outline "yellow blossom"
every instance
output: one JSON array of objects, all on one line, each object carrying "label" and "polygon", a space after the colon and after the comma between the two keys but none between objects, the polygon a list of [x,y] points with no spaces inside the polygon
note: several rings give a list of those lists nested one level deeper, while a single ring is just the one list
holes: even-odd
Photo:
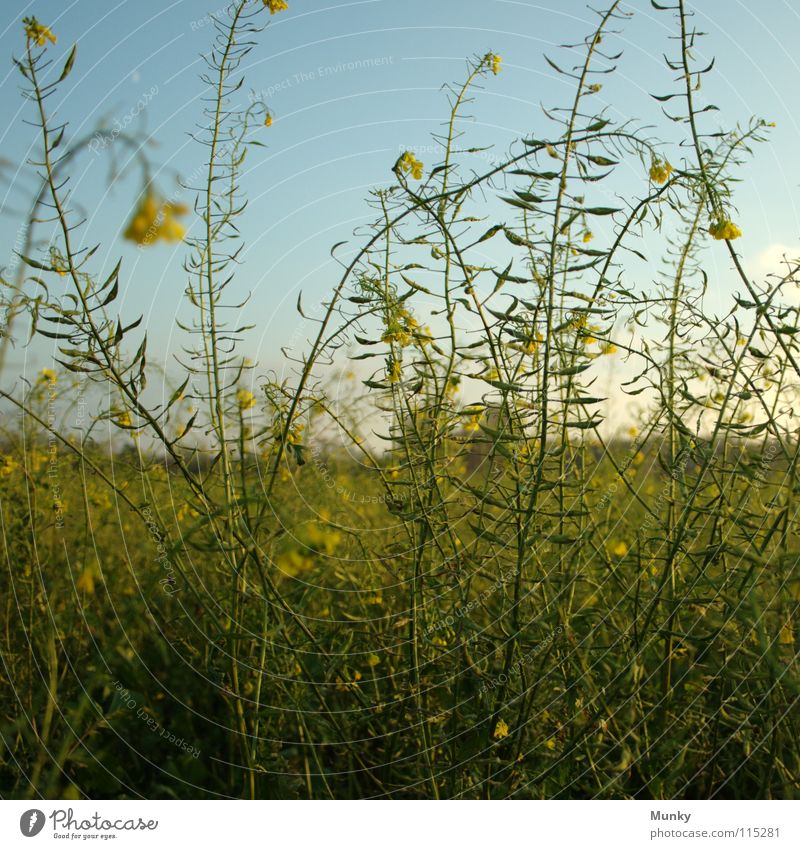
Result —
[{"label": "yellow blossom", "polygon": [[673,170],[673,167],[667,160],[655,159],[652,162],[649,174],[651,181],[657,184],[664,184],[668,179]]},{"label": "yellow blossom", "polygon": [[471,411],[467,422],[464,426],[465,432],[474,433],[480,431],[481,429],[480,423],[482,415],[482,411]]},{"label": "yellow blossom", "polygon": [[351,681],[345,681],[341,676],[337,676],[337,682],[336,689],[344,692],[356,689],[358,684],[362,677],[361,673],[356,670]]},{"label": "yellow blossom", "polygon": [[373,653],[367,659],[367,665],[374,668],[376,666],[380,663],[380,659],[377,655]]},{"label": "yellow blossom", "polygon": [[501,69],[502,57],[497,54],[493,54],[489,53],[487,57],[487,61],[489,62],[491,71],[495,75],[499,74]]},{"label": "yellow blossom", "polygon": [[424,165],[421,161],[417,160],[413,153],[406,151],[398,161],[398,168],[404,173],[410,173],[414,179],[420,180],[423,175],[423,169]]},{"label": "yellow blossom", "polygon": [[287,443],[291,445],[299,445],[302,441],[302,432],[305,428],[305,425],[301,423],[295,423],[288,433],[286,439]]},{"label": "yellow blossom", "polygon": [[34,42],[38,47],[45,47],[48,40],[55,45],[57,38],[47,26],[41,25],[35,17],[27,17],[23,21],[26,36],[29,40]]},{"label": "yellow blossom", "polygon": [[250,409],[256,405],[256,400],[254,394],[248,390],[241,388],[236,393],[236,400],[238,408],[242,411]]},{"label": "yellow blossom", "polygon": [[12,474],[17,467],[17,462],[9,455],[2,454],[0,457],[0,477],[6,477]]},{"label": "yellow blossom", "polygon": [[87,568],[86,567],[76,581],[76,587],[79,592],[82,592],[88,595],[94,594],[95,590],[95,580],[91,569]]},{"label": "yellow blossom", "polygon": [[536,351],[543,340],[541,333],[536,332],[535,338],[531,338],[522,345],[522,351],[528,355],[533,355]]},{"label": "yellow blossom", "polygon": [[263,0],[264,6],[268,7],[272,16],[278,12],[283,11],[288,9],[288,4],[283,0]]},{"label": "yellow blossom", "polygon": [[626,543],[621,541],[616,544],[612,550],[613,554],[618,557],[623,557],[627,554],[629,549]]},{"label": "yellow blossom", "polygon": [[132,426],[132,419],[130,413],[127,411],[121,411],[114,414],[114,418],[116,422],[119,426],[124,428],[128,428]]},{"label": "yellow blossom", "polygon": [[494,736],[494,739],[499,740],[503,739],[509,736],[509,726],[503,719],[499,719],[496,725],[493,736]]},{"label": "yellow blossom", "polygon": [[264,123],[265,128],[266,127],[271,127],[273,124],[273,117],[271,113],[267,113]]},{"label": "yellow blossom", "polygon": [[391,360],[387,370],[387,377],[390,384],[396,384],[401,380],[402,374],[402,366],[400,362],[396,360]]},{"label": "yellow blossom", "polygon": [[743,234],[739,227],[728,219],[719,218],[710,225],[708,232],[715,240],[732,240],[740,237]]},{"label": "yellow blossom", "polygon": [[37,380],[37,383],[42,385],[47,384],[51,386],[55,385],[57,378],[55,371],[49,368],[43,368]]},{"label": "yellow blossom", "polygon": [[161,200],[152,191],[148,191],[142,199],[133,214],[124,233],[124,238],[141,246],[145,246],[161,239],[168,242],[178,242],[184,238],[186,231],[182,224],[176,220],[178,216],[186,215],[189,210],[185,205]]},{"label": "yellow blossom", "polygon": [[602,88],[602,84],[596,83],[592,84],[588,86],[588,91],[591,93],[598,93]]},{"label": "yellow blossom", "polygon": [[402,347],[404,347],[410,344],[412,340],[411,334],[404,330],[399,330],[391,331],[387,330],[381,338],[381,341],[388,343],[395,343]]}]

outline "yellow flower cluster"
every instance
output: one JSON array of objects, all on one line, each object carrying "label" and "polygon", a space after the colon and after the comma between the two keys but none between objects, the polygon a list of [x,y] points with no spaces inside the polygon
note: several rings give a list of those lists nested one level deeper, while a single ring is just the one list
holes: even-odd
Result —
[{"label": "yellow flower cluster", "polygon": [[307,528],[306,537],[309,545],[317,550],[329,555],[333,554],[343,538],[341,532],[334,528],[327,526],[331,515],[326,511],[321,509],[320,514],[321,522],[312,524]]},{"label": "yellow flower cluster", "polygon": [[289,8],[287,3],[283,0],[263,0],[264,6],[268,7],[272,16],[278,12],[286,10]]},{"label": "yellow flower cluster", "polygon": [[[291,445],[302,445],[302,435],[306,425],[300,422],[294,421],[286,435],[286,444]],[[286,422],[280,418],[276,418],[272,426],[272,431],[274,439],[278,441],[283,441],[283,430]]]},{"label": "yellow flower cluster", "polygon": [[649,170],[649,176],[652,182],[659,184],[664,184],[669,178],[673,170],[672,165],[666,160],[654,159]]},{"label": "yellow flower cluster", "polygon": [[57,378],[55,371],[49,368],[43,368],[37,380],[38,385],[48,385],[52,386],[56,384]]},{"label": "yellow flower cluster", "polygon": [[491,71],[495,75],[499,74],[501,69],[502,57],[497,54],[493,54],[489,53],[487,57],[487,61],[489,62]]},{"label": "yellow flower cluster", "polygon": [[503,719],[499,719],[496,725],[493,736],[494,736],[494,739],[499,740],[503,739],[509,736],[510,729],[507,723]]},{"label": "yellow flower cluster", "polygon": [[418,327],[418,323],[414,317],[405,309],[400,309],[397,314],[387,321],[387,329],[380,339],[386,343],[395,343],[402,347],[409,345],[413,340],[413,335]]},{"label": "yellow flower cluster", "polygon": [[715,240],[732,240],[738,238],[742,235],[741,229],[734,223],[727,219],[719,218],[710,225],[708,232]]},{"label": "yellow flower cluster", "polygon": [[18,466],[17,462],[9,455],[2,454],[0,457],[0,477],[6,477],[12,474]]},{"label": "yellow flower cluster", "polygon": [[236,402],[240,411],[244,411],[250,409],[256,405],[256,400],[254,395],[251,391],[241,388],[236,392]]},{"label": "yellow flower cluster", "polygon": [[41,47],[46,46],[46,42],[49,41],[54,44],[57,42],[57,38],[47,26],[41,25],[35,17],[28,17],[23,19],[23,22],[27,39],[35,43],[36,46]]},{"label": "yellow flower cluster", "polygon": [[535,337],[529,338],[521,347],[522,352],[528,355],[533,355],[536,351],[543,340],[542,334],[536,331]]},{"label": "yellow flower cluster", "polygon": [[302,423],[295,423],[288,433],[286,439],[287,443],[291,445],[300,445],[302,442],[302,433],[306,426]]},{"label": "yellow flower cluster", "polygon": [[424,165],[421,161],[417,160],[413,153],[406,151],[398,161],[398,168],[404,173],[411,173],[412,177],[418,180],[422,179]]},{"label": "yellow flower cluster", "polygon": [[186,232],[184,226],[177,221],[178,216],[186,215],[190,210],[185,205],[161,200],[153,193],[148,191],[138,205],[124,233],[124,238],[141,246],[146,246],[160,239],[169,242],[177,242],[183,239]]},{"label": "yellow flower cluster", "polygon": [[401,381],[402,373],[402,366],[399,360],[390,359],[387,368],[387,379],[390,384],[395,384]]},{"label": "yellow flower cluster", "polygon": [[468,418],[467,422],[464,426],[464,430],[469,433],[475,433],[481,430],[480,424],[483,413],[480,409],[469,408],[465,411],[470,414]]},{"label": "yellow flower cluster", "polygon": [[268,128],[272,126],[273,122],[273,117],[271,113],[267,113],[264,123],[264,126]]},{"label": "yellow flower cluster", "polygon": [[75,585],[78,591],[88,595],[94,594],[95,590],[95,580],[94,575],[91,569],[88,567],[83,570],[81,574],[77,579]]}]

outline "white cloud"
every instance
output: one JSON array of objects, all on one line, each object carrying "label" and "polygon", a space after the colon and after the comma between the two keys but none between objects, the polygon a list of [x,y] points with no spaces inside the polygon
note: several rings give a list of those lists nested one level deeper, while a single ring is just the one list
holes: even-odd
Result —
[{"label": "white cloud", "polygon": [[[786,265],[787,259],[791,264],[800,261],[800,245],[788,245],[781,243],[773,243],[745,263],[749,275],[757,282],[764,282],[769,275],[785,276],[788,270]],[[790,283],[785,286],[783,292],[788,301],[800,302],[800,285]]]}]

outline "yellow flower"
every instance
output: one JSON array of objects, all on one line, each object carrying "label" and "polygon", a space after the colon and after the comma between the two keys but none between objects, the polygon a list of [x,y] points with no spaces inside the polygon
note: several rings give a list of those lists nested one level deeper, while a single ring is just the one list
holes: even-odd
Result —
[{"label": "yellow flower", "polygon": [[626,543],[620,540],[615,546],[612,551],[613,554],[618,557],[624,557],[628,552],[628,547]]},{"label": "yellow flower", "polygon": [[283,0],[263,0],[264,6],[268,6],[271,16],[278,12],[283,11],[288,9],[288,4]]},{"label": "yellow flower", "polygon": [[76,581],[76,587],[79,591],[89,595],[94,594],[95,588],[95,580],[92,571],[87,567],[81,574]]},{"label": "yellow flower", "polygon": [[418,160],[411,151],[406,151],[398,161],[397,167],[404,173],[411,173],[412,177],[418,180],[422,179],[424,164]]},{"label": "yellow flower", "polygon": [[490,65],[491,70],[494,75],[498,75],[501,69],[502,57],[497,54],[488,54],[487,59]]},{"label": "yellow flower", "polygon": [[57,38],[47,26],[41,25],[35,17],[29,17],[23,19],[26,37],[40,47],[45,47],[47,40],[54,44],[57,42]]},{"label": "yellow flower", "polygon": [[388,343],[394,342],[403,348],[412,342],[412,338],[411,334],[404,330],[398,330],[394,331],[388,330],[381,336],[381,341]]},{"label": "yellow flower", "polygon": [[465,431],[473,433],[480,431],[480,423],[483,413],[480,409],[468,409],[464,411],[470,414],[467,422],[464,426]]},{"label": "yellow flower", "polygon": [[655,159],[652,162],[649,174],[651,181],[657,184],[664,184],[668,179],[673,170],[672,166],[667,160]]},{"label": "yellow flower", "polygon": [[296,550],[292,550],[286,554],[280,555],[275,562],[279,569],[286,575],[290,577],[294,577],[301,573],[311,571],[314,567],[314,562],[311,558]]},{"label": "yellow flower", "polygon": [[551,737],[546,741],[545,745],[547,749],[552,751],[556,749],[556,744],[555,739]]},{"label": "yellow flower", "polygon": [[729,220],[725,219],[719,218],[710,225],[708,231],[713,238],[717,240],[732,240],[740,237],[743,233],[738,226]]},{"label": "yellow flower", "polygon": [[236,392],[236,400],[238,408],[243,411],[250,409],[256,405],[256,400],[254,394],[248,390],[241,388]]},{"label": "yellow flower", "polygon": [[146,246],[160,239],[170,242],[177,242],[183,239],[186,232],[184,227],[177,221],[177,217],[185,215],[190,211],[185,205],[161,200],[152,191],[148,191],[142,199],[133,214],[124,233],[124,238],[141,246]]},{"label": "yellow flower", "polygon": [[124,428],[128,428],[132,426],[132,419],[130,413],[127,411],[122,411],[114,414],[114,418],[116,422],[119,426]]},{"label": "yellow flower", "polygon": [[402,367],[400,362],[396,360],[392,360],[389,365],[387,377],[390,384],[395,384],[400,381],[402,374]]},{"label": "yellow flower", "polygon": [[534,338],[529,339],[522,347],[523,352],[528,355],[533,355],[536,351],[543,340],[541,333],[537,332]]},{"label": "yellow flower", "polygon": [[509,726],[503,719],[499,719],[496,725],[493,736],[494,736],[494,739],[499,740],[503,739],[509,736]]},{"label": "yellow flower", "polygon": [[0,455],[0,476],[6,477],[12,474],[17,467],[17,463],[11,456],[3,454],[4,455]]},{"label": "yellow flower", "polygon": [[362,676],[359,671],[355,671],[352,680],[348,682],[340,676],[337,676],[337,682],[336,689],[344,692],[357,689],[358,682],[361,680]]},{"label": "yellow flower", "polygon": [[57,378],[55,371],[49,368],[43,368],[36,382],[41,385],[48,384],[51,386],[55,385]]},{"label": "yellow flower", "polygon": [[372,654],[368,657],[367,662],[368,666],[373,667],[377,666],[380,662],[380,658],[375,654]]},{"label": "yellow flower", "polygon": [[612,354],[617,351],[617,347],[611,342],[607,342],[600,345],[600,350],[601,354]]},{"label": "yellow flower", "polygon": [[296,423],[289,431],[287,435],[287,443],[291,445],[299,445],[302,441],[302,432],[306,426],[301,423]]},{"label": "yellow flower", "polygon": [[264,123],[265,127],[271,127],[273,123],[273,116],[269,113],[267,113]]},{"label": "yellow flower", "polygon": [[591,93],[598,93],[602,88],[602,84],[596,83],[595,83],[588,86],[588,91]]},{"label": "yellow flower", "polygon": [[593,234],[591,231],[587,230],[586,230],[583,235],[582,239],[583,243],[587,243],[593,240]]}]

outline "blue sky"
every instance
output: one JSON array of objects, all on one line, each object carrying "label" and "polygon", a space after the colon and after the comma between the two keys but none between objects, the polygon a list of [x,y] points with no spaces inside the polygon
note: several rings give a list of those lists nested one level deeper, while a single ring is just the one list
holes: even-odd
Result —
[{"label": "blue sky", "polygon": [[[548,131],[540,106],[563,105],[572,94],[541,54],[565,61],[557,45],[582,40],[597,18],[582,2],[563,0],[536,3],[523,0],[316,0],[289,0],[290,10],[271,17],[246,65],[248,84],[242,93],[262,92],[276,118],[260,139],[267,147],[251,149],[244,180],[251,207],[242,227],[248,244],[234,294],[252,293],[246,316],[259,326],[242,351],[271,365],[279,345],[302,340],[305,331],[294,310],[300,288],[306,303],[319,303],[337,277],[328,249],[373,217],[364,200],[370,188],[393,181],[391,167],[402,149],[430,146],[430,133],[440,130],[447,108],[442,83],[463,79],[466,57],[491,50],[504,56],[502,74],[489,78],[471,108],[473,144],[494,143],[500,153],[515,139]],[[105,0],[40,0],[30,3],[5,1],[0,12],[0,54],[8,58],[0,78],[0,106],[6,118],[0,134],[3,158],[18,164],[31,154],[35,131],[23,122],[27,108],[19,96],[19,77],[9,58],[23,48],[21,17],[32,13],[58,33],[57,57],[78,41],[77,63],[72,76],[51,102],[74,134],[86,133],[100,120],[130,122],[158,144],[149,151],[158,166],[155,181],[166,196],[174,191],[176,174],[188,175],[201,164],[203,151],[187,134],[202,117],[201,57],[214,34],[206,15],[225,6],[196,0],[116,2]],[[770,144],[759,146],[736,196],[752,273],[762,273],[781,251],[798,245],[797,62],[800,10],[787,0],[772,0],[757,7],[734,0],[705,0],[695,4],[697,27],[709,34],[700,44],[700,56],[716,58],[715,72],[705,78],[703,96],[721,108],[714,118],[727,127],[754,115],[778,122]],[[107,157],[88,154],[77,163],[70,188],[87,215],[86,243],[102,242],[93,266],[100,275],[123,257],[121,309],[129,316],[143,311],[152,338],[162,353],[179,345],[174,325],[185,281],[182,246],[159,245],[142,252],[119,238],[142,182],[135,167],[109,189]],[[647,1],[627,5],[634,14],[621,33],[607,40],[625,51],[616,74],[596,97],[616,120],[633,117],[669,128],[649,94],[674,90],[661,56],[674,50],[672,16],[655,12]],[[24,181],[20,176],[11,190],[0,190],[4,215],[0,220],[0,265],[10,264],[20,220],[8,214]],[[728,279],[723,255],[716,267],[721,281]]]}]

